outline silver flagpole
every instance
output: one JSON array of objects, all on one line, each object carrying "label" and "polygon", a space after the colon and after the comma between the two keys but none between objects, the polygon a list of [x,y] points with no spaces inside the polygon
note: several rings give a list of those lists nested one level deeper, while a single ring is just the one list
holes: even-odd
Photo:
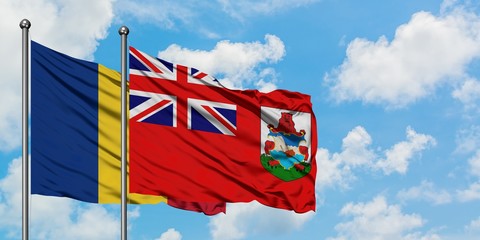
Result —
[{"label": "silver flagpole", "polygon": [[22,240],[29,240],[29,171],[29,162],[28,156],[29,152],[28,143],[29,132],[28,131],[28,120],[29,98],[29,29],[31,25],[30,21],[27,19],[22,19],[19,25],[22,30]]},{"label": "silver flagpole", "polygon": [[126,97],[127,91],[127,35],[129,34],[129,30],[126,26],[122,26],[119,30],[119,33],[121,37],[121,240],[127,240],[127,176],[127,121],[126,117],[127,115]]}]

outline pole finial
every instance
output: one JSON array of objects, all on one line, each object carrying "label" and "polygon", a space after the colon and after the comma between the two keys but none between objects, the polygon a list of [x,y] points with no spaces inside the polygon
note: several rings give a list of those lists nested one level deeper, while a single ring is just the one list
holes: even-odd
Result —
[{"label": "pole finial", "polygon": [[21,20],[21,21],[19,25],[21,29],[27,28],[28,30],[31,26],[31,24],[29,20],[28,19],[25,19]]},{"label": "pole finial", "polygon": [[120,27],[119,31],[118,31],[120,35],[128,35],[129,33],[129,29],[127,28],[129,27],[124,26]]}]

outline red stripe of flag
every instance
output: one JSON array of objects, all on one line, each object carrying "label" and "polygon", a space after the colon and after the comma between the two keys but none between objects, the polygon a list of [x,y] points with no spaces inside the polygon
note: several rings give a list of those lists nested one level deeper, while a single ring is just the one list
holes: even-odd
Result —
[{"label": "red stripe of flag", "polygon": [[229,130],[233,133],[235,133],[236,129],[232,127],[230,123],[226,121],[219,115],[208,106],[202,105],[203,108],[219,121]]},{"label": "red stripe of flag", "polygon": [[198,73],[197,75],[193,76],[198,79],[202,79],[203,77],[207,76],[207,74],[202,72]]},{"label": "red stripe of flag", "polygon": [[132,47],[130,47],[130,51],[132,51],[136,57],[140,58],[141,61],[145,64],[152,69],[152,71],[156,72],[157,73],[162,73],[160,74],[164,73],[159,69],[147,59],[136,49]]},{"label": "red stripe of flag", "polygon": [[130,119],[137,122],[140,118],[141,119],[146,116],[164,106],[171,102],[170,100],[162,100],[162,101],[157,103],[151,107],[144,111],[143,111],[135,116]]}]

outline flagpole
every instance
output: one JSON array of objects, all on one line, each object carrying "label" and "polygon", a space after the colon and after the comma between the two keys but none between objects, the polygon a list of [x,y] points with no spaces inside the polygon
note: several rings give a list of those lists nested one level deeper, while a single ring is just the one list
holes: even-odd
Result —
[{"label": "flagpole", "polygon": [[22,19],[19,25],[22,30],[22,240],[29,240],[29,167],[28,154],[29,150],[28,145],[28,138],[29,134],[28,129],[28,120],[29,98],[29,29],[31,25],[30,21],[27,19]]},{"label": "flagpole", "polygon": [[127,240],[127,176],[127,124],[126,120],[127,114],[126,98],[127,90],[127,37],[129,30],[126,26],[122,26],[119,30],[119,33],[121,37],[121,240]]}]

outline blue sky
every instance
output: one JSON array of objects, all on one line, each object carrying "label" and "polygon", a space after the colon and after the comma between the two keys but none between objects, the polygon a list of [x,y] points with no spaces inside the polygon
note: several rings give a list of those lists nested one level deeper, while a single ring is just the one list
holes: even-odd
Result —
[{"label": "blue sky", "polygon": [[[32,39],[59,51],[79,58],[96,61],[119,71],[119,27],[126,24],[130,29],[129,44],[147,53],[200,69],[218,77],[229,87],[267,91],[279,88],[311,94],[317,120],[318,136],[317,212],[301,214],[266,207],[254,202],[227,205],[227,214],[212,217],[171,208],[166,205],[129,206],[129,239],[187,240],[192,239],[470,239],[479,239],[480,232],[480,6],[476,1],[446,0],[401,1],[307,0],[184,1],[124,0],[1,0],[0,5],[0,25],[2,32],[0,51],[2,71],[0,94],[0,225],[0,239],[19,239],[21,230],[20,126],[21,118],[21,31],[18,25],[22,18],[30,18]],[[31,234],[33,239],[118,239],[120,232],[119,207],[114,205],[93,205],[62,198],[32,196]]]}]

